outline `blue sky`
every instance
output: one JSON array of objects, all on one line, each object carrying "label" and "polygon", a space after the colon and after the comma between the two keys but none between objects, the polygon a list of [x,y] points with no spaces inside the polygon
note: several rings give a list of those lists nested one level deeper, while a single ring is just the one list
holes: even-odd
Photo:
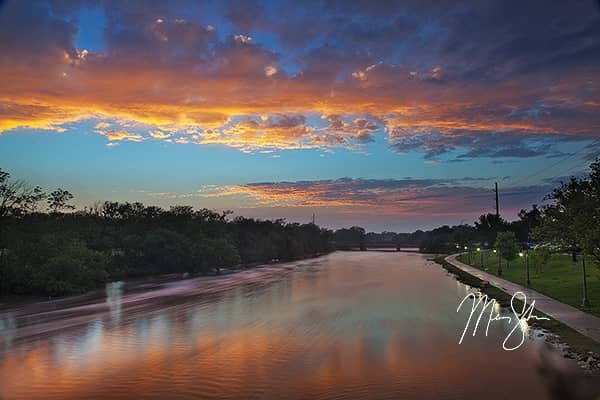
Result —
[{"label": "blue sky", "polygon": [[505,218],[512,219],[518,210],[540,202],[555,182],[571,174],[581,174],[598,153],[600,118],[599,70],[600,50],[599,10],[594,0],[568,5],[558,1],[533,2],[517,7],[510,2],[462,1],[441,7],[425,2],[274,2],[262,1],[186,2],[89,1],[23,3],[9,0],[0,9],[0,105],[0,167],[17,177],[50,190],[58,186],[74,192],[78,208],[103,200],[136,201],[163,206],[182,204],[234,211],[247,216],[308,221],[314,211],[323,225],[336,227],[360,224],[370,229],[407,231],[474,220],[480,214],[493,208],[492,182],[499,181]]}]

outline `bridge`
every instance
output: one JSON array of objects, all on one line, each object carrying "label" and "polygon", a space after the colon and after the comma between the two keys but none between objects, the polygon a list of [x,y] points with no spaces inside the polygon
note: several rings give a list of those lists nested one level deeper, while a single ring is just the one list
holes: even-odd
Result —
[{"label": "bridge", "polygon": [[364,243],[338,244],[337,243],[335,247],[339,250],[346,251],[390,251],[399,252],[420,253],[419,248],[413,245],[407,244],[399,244],[388,242],[366,242]]}]

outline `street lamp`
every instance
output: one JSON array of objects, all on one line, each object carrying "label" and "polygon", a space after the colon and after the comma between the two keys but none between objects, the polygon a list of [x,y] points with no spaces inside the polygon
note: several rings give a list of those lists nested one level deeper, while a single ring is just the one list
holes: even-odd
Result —
[{"label": "street lamp", "polygon": [[582,259],[583,279],[584,291],[583,306],[585,307],[589,307],[590,303],[589,304],[587,285],[586,271],[585,260],[585,250],[582,254]]},{"label": "street lamp", "polygon": [[483,268],[484,267],[483,252],[482,252],[480,247],[477,247],[477,252],[481,253],[480,254],[481,267]]},{"label": "street lamp", "polygon": [[468,251],[468,263],[470,266],[471,262],[471,252],[468,247],[468,246],[465,245],[464,248],[465,251],[469,250]]},{"label": "street lamp", "polygon": [[501,256],[501,254],[496,250],[498,249],[494,249],[493,251],[494,253],[498,253],[498,264],[497,275],[500,276],[502,275]]},{"label": "street lamp", "polygon": [[529,259],[529,255],[528,248],[527,246],[526,253],[526,261],[527,279],[527,285],[529,288],[530,284],[530,272]]},{"label": "street lamp", "polygon": [[527,248],[525,254],[522,252],[519,253],[520,258],[521,257],[525,256],[526,265],[527,277],[527,285],[529,288],[530,284],[530,276],[529,263],[528,250]]}]

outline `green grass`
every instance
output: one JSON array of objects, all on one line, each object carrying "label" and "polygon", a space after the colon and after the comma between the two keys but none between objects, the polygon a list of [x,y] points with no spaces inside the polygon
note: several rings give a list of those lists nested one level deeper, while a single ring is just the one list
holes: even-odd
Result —
[{"label": "green grass", "polygon": [[[532,325],[545,330],[550,331],[558,335],[563,343],[567,344],[570,350],[577,355],[586,357],[591,352],[596,355],[600,355],[600,343],[597,342],[577,332],[568,326],[558,321],[536,309],[535,315],[548,318],[548,320],[531,320]],[[507,307],[510,303],[512,296],[497,288],[488,284],[480,279],[467,273],[445,261],[443,257],[437,257],[432,260],[439,264],[448,271],[456,276],[456,279],[470,286],[478,289],[497,301],[502,307]],[[522,307],[522,303],[516,299],[517,310]],[[593,371],[599,375],[600,371]]]},{"label": "green grass", "polygon": [[[572,263],[570,255],[562,254],[553,254],[546,265],[541,265],[540,257],[535,255],[535,251],[530,251],[529,259],[531,288],[550,297],[600,317],[600,268],[595,264],[590,257],[586,258],[586,266],[588,289],[588,298],[590,302],[590,307],[582,308],[583,292],[583,276],[580,256],[577,263]],[[498,256],[491,251],[471,252],[471,263],[469,263],[469,256],[465,254],[458,257],[459,261],[497,275],[498,265]],[[518,257],[506,266],[506,260],[502,260],[502,278],[527,287],[526,257]]]}]

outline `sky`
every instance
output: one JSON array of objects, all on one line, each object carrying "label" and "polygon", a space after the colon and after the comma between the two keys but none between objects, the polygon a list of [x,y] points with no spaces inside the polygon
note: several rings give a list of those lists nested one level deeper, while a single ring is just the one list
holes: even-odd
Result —
[{"label": "sky", "polygon": [[59,187],[72,191],[79,209],[99,201],[138,201],[167,208],[174,204],[234,211],[234,215],[308,222],[314,213],[318,224],[333,228],[357,225],[376,231],[405,231],[472,222],[482,213],[494,211],[494,181],[499,184],[501,214],[511,221],[522,208],[541,203],[553,186],[572,175],[583,175],[600,150],[600,2],[591,0],[553,1],[474,0],[440,1],[333,0],[329,1],[188,1],[118,0],[10,1],[0,2],[0,167],[15,177],[50,190]]}]

